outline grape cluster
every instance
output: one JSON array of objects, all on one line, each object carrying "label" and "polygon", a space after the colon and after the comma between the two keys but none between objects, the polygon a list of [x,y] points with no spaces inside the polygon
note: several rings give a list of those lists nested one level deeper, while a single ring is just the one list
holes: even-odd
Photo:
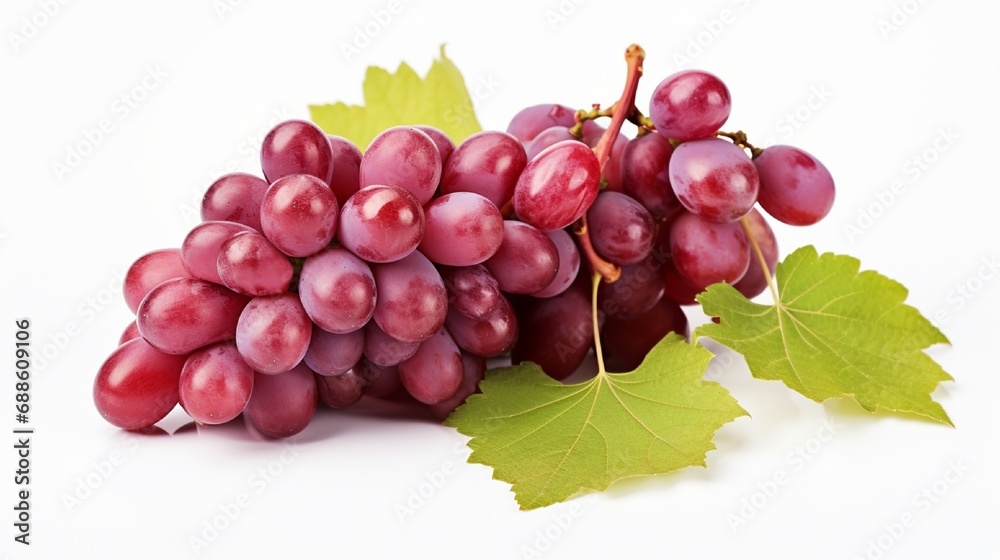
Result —
[{"label": "grape cluster", "polygon": [[[606,366],[611,371],[629,371],[638,366],[651,348],[669,332],[687,333],[687,320],[680,306],[695,304],[695,296],[713,283],[728,282],[749,299],[763,292],[779,258],[773,231],[755,204],[783,223],[809,226],[824,217],[832,206],[835,190],[831,175],[817,159],[799,148],[780,145],[759,149],[749,144],[743,134],[718,132],[732,110],[729,90],[715,75],[691,69],[667,77],[654,90],[649,107],[649,125],[640,121],[640,134],[630,140],[620,133],[613,141],[598,194],[572,196],[554,181],[545,200],[553,201],[545,210],[524,212],[515,192],[514,207],[520,219],[544,230],[555,225],[536,215],[552,216],[577,205],[586,209],[588,235],[598,256],[621,267],[619,279],[599,286],[600,333]],[[521,336],[511,352],[514,363],[529,360],[540,364],[547,374],[561,380],[575,372],[594,343],[588,278],[552,298],[531,300],[521,308]],[[588,119],[580,127],[576,112],[562,105],[536,105],[516,114],[507,130],[524,142],[532,164],[555,151],[560,161],[570,160],[568,144],[580,148],[574,130],[589,147],[597,144],[605,130]],[[767,275],[759,264],[758,259],[767,263]],[[576,164],[590,174],[592,168]]]},{"label": "grape cluster", "polygon": [[[178,404],[200,424],[220,424],[242,415],[264,436],[287,437],[306,428],[320,402],[335,409],[352,405],[364,396],[416,400],[443,418],[476,391],[489,358],[509,355],[512,362],[533,361],[553,378],[564,379],[577,370],[594,344],[590,275],[596,258],[615,266],[621,276],[599,286],[597,302],[605,362],[610,371],[629,371],[668,332],[688,333],[682,308],[711,283],[728,282],[750,298],[767,288],[764,268],[750,265],[755,252],[772,272],[779,255],[773,233],[755,204],[783,223],[813,224],[829,211],[835,193],[830,173],[810,154],[787,145],[755,149],[740,135],[717,132],[730,115],[730,92],[717,77],[702,71],[684,71],[667,78],[653,91],[648,121],[633,140],[559,104],[527,107],[513,118],[506,132],[486,130],[455,145],[442,131],[426,126],[399,126],[382,131],[363,152],[343,137],[329,136],[308,121],[281,122],[266,135],[261,150],[262,176],[232,173],[215,180],[203,197],[202,219],[177,248],[152,251],[133,263],[124,282],[125,301],[136,317],[98,373],[93,392],[98,411],[113,425],[133,430],[156,424]],[[609,146],[607,162],[600,162],[594,147]]]}]

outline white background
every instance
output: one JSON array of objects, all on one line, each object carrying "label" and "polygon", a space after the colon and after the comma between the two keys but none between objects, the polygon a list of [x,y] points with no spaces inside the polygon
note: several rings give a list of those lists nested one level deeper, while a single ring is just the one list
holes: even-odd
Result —
[{"label": "white background", "polygon": [[[649,2],[579,0],[506,2],[403,0],[385,24],[370,23],[391,4],[374,2],[241,2],[227,12],[211,0],[161,3],[67,2],[47,18],[42,0],[2,3],[0,59],[4,75],[0,241],[3,274],[1,339],[9,350],[0,388],[0,425],[13,429],[13,321],[30,317],[35,348],[48,354],[32,377],[32,546],[13,543],[13,442],[0,453],[1,552],[12,558],[194,558],[192,537],[206,538],[201,558],[1000,558],[998,538],[997,317],[1000,279],[984,264],[1000,257],[997,233],[998,57],[995,3],[888,0],[845,2],[761,1]],[[794,143],[819,156],[837,177],[838,200],[827,220],[810,229],[776,228],[784,251],[812,242],[821,250],[851,254],[910,288],[909,302],[937,320],[954,345],[929,351],[957,379],[935,392],[957,428],[890,414],[869,415],[850,402],[814,403],[774,382],[753,380],[740,358],[724,351],[711,372],[751,414],[719,430],[706,468],[617,483],[609,491],[532,512],[519,512],[507,485],[493,480],[487,467],[465,464],[464,437],[431,422],[323,411],[292,446],[252,439],[240,426],[182,431],[172,436],[142,437],[121,433],[98,417],[90,396],[93,377],[131,317],[119,293],[119,276],[136,257],[152,249],[177,246],[195,221],[194,206],[209,183],[230,166],[259,173],[254,150],[264,132],[280,118],[307,117],[307,103],[359,100],[366,65],[393,67],[404,58],[422,74],[443,42],[469,83],[483,127],[503,129],[516,110],[529,104],[556,101],[579,107],[616,100],[624,80],[623,50],[633,41],[648,51],[639,107],[659,80],[683,66],[706,68],[724,78],[735,100],[728,128],[746,130],[752,141]],[[59,177],[52,168],[104,118],[113,126],[76,167]],[[204,533],[205,527],[243,492],[250,500],[220,534]],[[421,489],[428,498],[401,520],[397,509]],[[161,424],[170,433],[187,423],[177,410]],[[125,112],[120,97],[136,89],[143,98]],[[345,57],[344,45],[358,42],[360,53]],[[844,230],[861,220],[860,236]],[[430,492],[426,477],[444,480]],[[33,31],[23,18],[45,23]]]}]

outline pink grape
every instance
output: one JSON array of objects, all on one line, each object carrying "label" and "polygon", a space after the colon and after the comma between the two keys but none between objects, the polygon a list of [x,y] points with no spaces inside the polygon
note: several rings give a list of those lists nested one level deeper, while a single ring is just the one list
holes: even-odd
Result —
[{"label": "pink grape", "polygon": [[658,266],[663,288],[663,297],[682,305],[693,305],[697,303],[695,298],[700,292],[683,279],[677,271],[670,252],[670,231],[672,223],[679,217],[687,213],[684,209],[680,209],[668,220],[659,223],[657,237],[651,257]]},{"label": "pink grape", "polygon": [[398,126],[387,129],[374,138],[363,155],[360,167],[360,183],[362,188],[373,185],[390,185],[400,187],[410,192],[417,200],[420,205],[426,204],[432,197],[439,184],[442,170],[441,156],[434,142],[425,132],[412,127]]},{"label": "pink grape", "polygon": [[442,279],[432,263],[418,251],[413,251],[410,255],[396,262],[373,265],[373,271],[378,294],[374,315],[374,319],[382,330],[391,337],[406,342],[418,342],[426,340],[441,328],[445,321],[447,310],[447,293]]},{"label": "pink grape", "polygon": [[328,138],[331,145],[333,170],[329,185],[337,200],[339,206],[342,207],[349,197],[360,189],[360,163],[362,156],[360,149],[347,139],[339,136],[329,135]]},{"label": "pink grape", "polygon": [[441,157],[442,169],[445,168],[450,157],[456,147],[453,141],[444,133],[435,127],[423,125],[418,125],[414,127],[428,135],[435,144]]},{"label": "pink grape", "polygon": [[141,334],[139,333],[137,324],[135,320],[132,320],[125,329],[120,336],[118,344],[119,346],[130,340],[141,337]]},{"label": "pink grape", "polygon": [[145,296],[154,288],[165,281],[176,278],[191,277],[184,266],[179,249],[164,249],[150,252],[142,256],[132,264],[126,274],[123,284],[124,298],[129,309],[134,314]]},{"label": "pink grape", "polygon": [[504,298],[500,306],[487,319],[481,320],[471,319],[453,309],[449,311],[446,323],[447,329],[460,348],[473,354],[487,358],[498,356],[510,350],[518,337],[518,323],[512,305]]},{"label": "pink grape", "polygon": [[507,132],[522,142],[528,142],[534,139],[538,134],[547,129],[554,126],[570,127],[575,124],[575,110],[564,105],[554,104],[540,104],[524,108],[515,114],[507,128]]},{"label": "pink grape", "polygon": [[525,149],[528,162],[537,156],[537,155],[550,146],[562,141],[580,141],[576,137],[572,135],[567,127],[563,126],[555,126],[544,130],[538,134],[535,138],[526,144]]},{"label": "pink grape", "polygon": [[486,362],[483,358],[465,352],[461,352],[463,368],[463,375],[461,383],[455,394],[445,400],[430,406],[432,413],[439,418],[444,418],[465,402],[468,397],[477,392],[479,383],[484,378],[486,369]]},{"label": "pink grape", "polygon": [[739,223],[731,223],[721,224],[707,221],[696,215],[688,213],[679,217],[673,222],[670,232],[670,245],[673,261],[680,276],[699,292],[714,283],[725,282],[732,284],[741,279],[746,272],[750,263],[750,250],[748,241]]},{"label": "pink grape", "polygon": [[188,356],[180,375],[179,384],[179,399],[185,411],[198,422],[204,424],[221,424],[236,418],[245,408],[253,389],[254,371],[241,357],[233,341],[226,341],[202,348]]},{"label": "pink grape", "polygon": [[566,227],[581,217],[597,197],[601,174],[600,166],[592,150],[578,141],[563,141],[546,148],[527,164],[516,183],[513,201],[515,212],[521,220],[543,231],[549,231]]},{"label": "pink grape", "polygon": [[99,413],[111,424],[127,430],[135,430],[151,426],[166,416],[178,402],[178,382],[186,356],[165,354],[148,344],[145,340],[138,338],[129,341],[117,348],[100,367],[93,387],[93,398]]},{"label": "pink grape", "polygon": [[373,263],[393,262],[410,254],[419,244],[425,234],[426,220],[424,211],[415,197],[402,187],[383,185],[372,185],[362,189],[350,197],[342,209],[337,237],[343,246],[359,257]]},{"label": "pink grape", "polygon": [[493,313],[499,306],[502,295],[497,281],[483,265],[475,265],[474,266],[457,268],[443,266],[438,269],[447,288],[449,307],[473,319],[484,319]]},{"label": "pink grape", "polygon": [[716,138],[684,142],[675,149],[669,163],[670,182],[675,194],[682,205],[690,211],[709,221],[721,223],[732,222],[747,214],[756,202],[759,190],[759,178],[754,164],[742,149],[728,141]]},{"label": "pink grape", "polygon": [[585,121],[585,128],[582,137],[579,139],[590,148],[595,148],[603,137],[607,129],[603,126],[592,120]]},{"label": "pink grape", "polygon": [[223,283],[218,273],[218,259],[221,247],[226,241],[238,233],[255,231],[250,227],[233,222],[205,222],[193,228],[185,238],[181,247],[181,258],[184,266],[190,276],[219,284]]},{"label": "pink grape", "polygon": [[710,73],[698,70],[684,70],[667,77],[656,86],[650,99],[649,115],[659,133],[669,138],[682,141],[705,138],[716,132],[728,119],[731,109],[731,98],[729,90],[719,78]]},{"label": "pink grape", "polygon": [[375,321],[371,321],[364,327],[364,345],[363,352],[365,357],[375,365],[385,367],[397,365],[414,354],[420,346],[420,342],[404,342],[391,337],[382,330]]},{"label": "pink grape", "polygon": [[399,364],[399,377],[404,387],[415,399],[426,404],[438,403],[454,395],[461,384],[463,376],[463,364],[458,347],[445,328],[441,328],[421,344],[414,355]]},{"label": "pink grape", "polygon": [[526,223],[508,220],[504,224],[504,232],[503,241],[499,250],[483,264],[497,281],[500,289],[508,293],[525,294],[535,293],[545,288],[554,280],[559,268],[559,255],[555,243],[541,231]]},{"label": "pink grape", "polygon": [[326,184],[313,176],[299,174],[285,176],[271,184],[266,193],[261,208],[261,220],[264,235],[279,249],[286,254],[293,257],[306,257],[319,251],[332,240],[337,228],[337,221],[339,209],[335,195]]},{"label": "pink grape", "polygon": [[236,345],[241,356],[255,371],[266,374],[277,374],[289,371],[302,360],[308,349],[311,337],[312,325],[297,296],[291,293],[269,296],[259,296],[252,299],[240,315],[235,335]]},{"label": "pink grape", "polygon": [[300,273],[298,289],[302,305],[311,320],[324,330],[335,333],[345,333],[355,331],[363,327],[373,315],[376,305],[376,288],[375,279],[368,264],[341,247],[329,247],[305,260]]},{"label": "pink grape", "polygon": [[365,341],[364,333],[360,330],[341,334],[327,332],[313,324],[312,333],[308,349],[303,359],[312,371],[322,376],[334,376],[343,374],[356,365],[361,359]]},{"label": "pink grape", "polygon": [[202,346],[233,338],[236,334],[237,322],[249,298],[219,285],[195,278],[177,278],[161,283],[144,298],[137,311],[137,326],[143,338],[162,352],[178,355],[187,354]]},{"label": "pink grape", "polygon": [[261,164],[265,178],[270,185],[279,179],[290,175],[305,174],[316,178],[328,186],[333,172],[333,160],[330,142],[326,134],[314,124],[304,120],[289,120],[278,124],[268,132],[263,141],[261,149]]},{"label": "pink grape", "polygon": [[760,155],[753,160],[760,177],[760,189],[759,200],[761,207],[776,219],[786,224],[802,226],[815,224],[828,214],[833,204],[835,196],[835,188],[833,178],[825,166],[810,154],[798,148],[782,145],[775,145],[764,149]]},{"label": "pink grape", "polygon": [[478,194],[488,199],[500,209],[512,198],[517,180],[527,163],[527,158],[524,147],[516,138],[507,133],[492,131],[484,131],[472,135],[459,144],[449,159],[441,178],[441,194],[469,192]]},{"label": "pink grape", "polygon": [[545,233],[556,247],[558,255],[558,267],[555,277],[546,287],[539,291],[531,294],[533,297],[540,298],[552,297],[566,290],[576,278],[580,268],[581,261],[579,252],[571,236],[567,231],[560,229]]},{"label": "pink grape", "polygon": [[203,221],[226,221],[240,223],[261,232],[260,208],[264,195],[269,185],[266,181],[256,176],[245,173],[229,173],[216,180],[207,190],[202,200],[201,215]]},{"label": "pink grape", "polygon": [[293,369],[280,375],[268,375],[259,373],[255,374],[253,391],[246,408],[246,415],[251,424],[263,435],[273,438],[284,438],[292,436],[304,430],[314,416],[317,405],[317,388],[313,372],[304,364],[300,364]]},{"label": "pink grape", "polygon": [[234,291],[251,296],[280,294],[288,290],[294,273],[293,268],[287,257],[263,236],[255,231],[249,231],[236,234],[224,242],[220,247],[217,260],[217,271],[222,284]]},{"label": "pink grape", "polygon": [[470,192],[455,192],[435,198],[425,206],[425,225],[424,234],[419,246],[420,251],[434,263],[452,266],[469,266],[481,263],[495,254],[503,241],[504,231],[504,220],[496,205],[483,196]]}]

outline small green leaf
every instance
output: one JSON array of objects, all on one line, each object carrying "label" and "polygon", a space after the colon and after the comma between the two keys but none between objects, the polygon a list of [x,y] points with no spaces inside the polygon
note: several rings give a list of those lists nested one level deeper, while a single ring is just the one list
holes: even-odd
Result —
[{"label": "small green leaf", "polygon": [[859,271],[860,262],[853,257],[828,253],[821,255],[811,246],[805,246],[790,254],[776,269],[779,298],[774,306],[752,303],[728,284],[715,284],[697,297],[707,315],[720,317],[720,324],[707,324],[696,329],[694,336],[709,337],[743,354],[754,377],[781,381],[791,388],[818,402],[834,397],[851,396],[869,412],[878,408],[916,413],[950,425],[951,421],[944,409],[929,396],[940,382],[953,378],[922,351],[930,345],[949,342],[944,335],[914,308],[904,303],[908,292],[902,285],[874,271]]},{"label": "small green leaf", "polygon": [[470,461],[492,466],[496,479],[511,483],[521,509],[532,509],[563,501],[583,489],[604,490],[618,478],[663,473],[694,465],[704,466],[706,453],[715,448],[711,438],[721,426],[746,413],[722,386],[701,379],[712,356],[704,347],[690,345],[677,335],[670,335],[655,346],[635,371],[622,374],[603,374],[577,385],[566,385],[545,375],[538,366],[530,362],[489,372],[480,387],[483,393],[471,396],[445,423],[472,437]]},{"label": "small green leaf", "polygon": [[377,134],[392,126],[421,124],[437,127],[457,143],[482,129],[474,113],[472,102],[461,73],[445,53],[443,44],[440,49],[440,58],[434,61],[425,78],[421,78],[408,64],[401,63],[394,74],[374,66],[368,67],[363,86],[365,106],[347,105],[343,102],[321,105],[309,105],[312,120],[326,132],[348,138],[363,151]]}]

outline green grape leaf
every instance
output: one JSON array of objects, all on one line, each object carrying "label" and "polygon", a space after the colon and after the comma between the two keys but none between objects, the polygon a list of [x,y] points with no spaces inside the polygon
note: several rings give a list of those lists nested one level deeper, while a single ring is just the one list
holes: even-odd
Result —
[{"label": "green grape leaf", "polygon": [[481,130],[473,109],[472,101],[460,71],[446,55],[442,44],[439,58],[434,61],[425,78],[421,78],[408,64],[401,63],[394,74],[375,66],[368,67],[363,85],[364,106],[339,103],[309,106],[312,120],[326,132],[347,138],[364,151],[375,136],[387,128],[400,125],[429,125],[439,128],[456,143]]},{"label": "green grape leaf", "polygon": [[922,351],[935,343],[949,343],[946,337],[914,308],[904,303],[908,292],[901,284],[874,271],[860,271],[860,262],[853,257],[828,253],[819,255],[813,246],[804,246],[788,256],[776,268],[778,300],[774,306],[752,303],[729,284],[715,284],[697,297],[707,315],[719,317],[719,324],[706,324],[695,330],[694,337],[706,336],[742,354],[755,378],[783,381],[788,387],[819,403],[828,398],[850,396],[869,412],[879,408],[914,413],[951,425],[949,416],[930,395],[939,383],[953,378]]},{"label": "green grape leaf", "polygon": [[746,413],[721,385],[701,379],[713,354],[673,333],[657,344],[635,371],[619,374],[601,374],[580,384],[566,385],[547,376],[536,364],[529,362],[490,371],[480,386],[482,393],[471,397],[446,420],[446,424],[471,437],[469,462],[486,464],[494,469],[493,477],[512,484],[515,497],[522,509],[533,509],[562,501],[584,489],[605,490],[612,482],[626,477],[663,473],[694,465],[704,466],[706,453],[715,448],[711,438],[720,427]]}]

